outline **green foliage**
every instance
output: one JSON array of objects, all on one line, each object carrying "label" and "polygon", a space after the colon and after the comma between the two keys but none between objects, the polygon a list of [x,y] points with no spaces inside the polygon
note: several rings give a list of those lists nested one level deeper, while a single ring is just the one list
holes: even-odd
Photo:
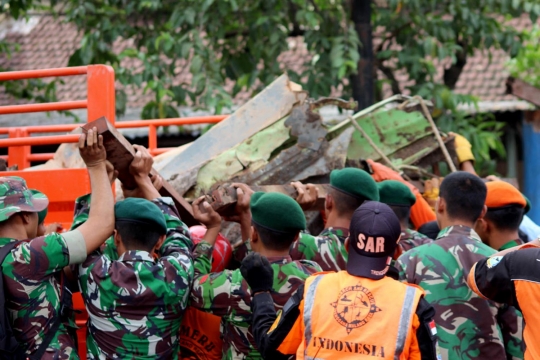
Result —
[{"label": "green foliage", "polygon": [[[30,80],[10,81],[2,83],[3,90],[8,94],[17,99],[30,100],[39,103],[52,102],[57,101],[56,92],[56,85],[62,82],[57,79],[44,81],[40,79],[28,79]],[[25,0],[0,0],[0,16],[6,17],[3,20],[9,19],[20,20],[28,18],[29,12],[49,11],[51,7],[55,5],[55,1]],[[0,42],[0,53],[4,56],[10,58],[14,52],[19,51],[19,45],[2,39]],[[74,113],[67,111],[60,112],[72,118],[76,121],[80,120]],[[8,71],[11,69],[6,69],[0,68],[0,71]]]},{"label": "green foliage", "polygon": [[540,27],[536,26],[531,31],[525,31],[525,44],[519,51],[517,56],[508,62],[508,67],[510,72],[513,77],[522,79],[524,81],[536,87],[540,88]]},{"label": "green foliage", "polygon": [[[340,86],[347,75],[355,71],[358,60],[358,38],[351,24],[344,20],[347,15],[346,10],[340,2],[317,0],[310,1],[298,0],[194,0],[172,1],[146,0],[98,0],[82,1],[69,0],[62,9],[67,15],[67,21],[75,23],[84,34],[80,49],[70,58],[70,65],[97,63],[109,63],[115,67],[117,78],[129,91],[129,87],[142,88],[154,95],[154,99],[144,107],[143,118],[177,116],[176,107],[189,103],[196,108],[212,109],[217,113],[232,106],[232,98],[242,90],[256,91],[274,80],[284,70],[276,59],[287,49],[290,35],[303,35],[308,51],[317,56],[306,58],[302,72],[288,71],[294,81],[302,81],[313,97],[326,96],[332,87]],[[179,72],[190,73],[190,82],[178,84],[176,79]],[[117,44],[121,40],[127,40],[128,47],[119,52]],[[227,81],[232,82],[232,87],[224,87]]]}]

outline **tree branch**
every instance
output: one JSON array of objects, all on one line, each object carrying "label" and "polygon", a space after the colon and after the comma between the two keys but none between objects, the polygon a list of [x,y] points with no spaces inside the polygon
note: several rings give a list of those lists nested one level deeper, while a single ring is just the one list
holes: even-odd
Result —
[{"label": "tree branch", "polygon": [[453,90],[454,89],[465,66],[467,62],[467,44],[463,41],[458,41],[458,45],[460,45],[461,49],[460,51],[456,53],[456,62],[447,69],[445,69],[443,79],[445,85],[449,88]]},{"label": "tree branch", "polygon": [[385,66],[382,61],[378,60],[377,61],[377,66],[378,68],[390,81],[392,92],[394,95],[401,94],[401,90],[399,86],[399,83],[396,78],[393,71],[390,67]]}]

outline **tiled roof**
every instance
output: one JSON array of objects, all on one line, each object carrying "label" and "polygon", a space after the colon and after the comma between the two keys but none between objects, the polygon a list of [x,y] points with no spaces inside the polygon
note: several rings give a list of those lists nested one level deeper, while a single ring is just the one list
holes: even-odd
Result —
[{"label": "tiled roof", "polygon": [[[0,58],[0,67],[16,70],[39,69],[61,67],[67,66],[69,57],[79,44],[81,37],[77,32],[74,26],[63,22],[50,16],[40,16],[34,28],[27,34],[18,34],[8,33],[6,38],[20,44],[20,49],[9,58]],[[457,84],[455,90],[459,93],[476,95],[485,104],[501,102],[507,104],[516,103],[517,99],[511,95],[505,94],[505,81],[508,75],[504,65],[508,58],[503,50],[493,50],[490,57],[486,54],[479,52],[469,58]],[[300,71],[302,64],[309,55],[301,38],[290,38],[289,43],[290,50],[282,54],[278,59],[284,69],[288,68]],[[67,77],[63,79],[64,83],[58,85],[57,97],[59,101],[84,99],[86,95],[85,77],[79,77]],[[149,94],[144,94],[139,90],[128,92],[128,108],[140,108],[153,97]],[[517,28],[531,27],[530,21],[525,17],[520,19],[514,19],[511,24]],[[0,105],[12,104],[15,102],[0,90]],[[246,101],[250,94],[246,92],[239,94],[234,101],[240,104]],[[408,82],[406,74],[397,75],[402,90]],[[190,75],[187,70],[179,74],[179,81],[189,81]],[[339,95],[339,90],[335,90],[333,95]],[[495,106],[493,110],[497,111],[502,109]],[[442,73],[442,64],[440,71]]]}]

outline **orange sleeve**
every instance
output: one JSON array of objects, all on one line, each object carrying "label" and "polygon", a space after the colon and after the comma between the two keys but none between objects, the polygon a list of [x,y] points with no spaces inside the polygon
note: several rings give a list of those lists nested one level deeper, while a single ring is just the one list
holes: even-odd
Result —
[{"label": "orange sleeve", "polygon": [[427,202],[423,197],[418,191],[414,191],[416,198],[416,202],[411,208],[411,220],[415,229],[417,229],[424,224],[428,222],[436,220],[436,215]]},{"label": "orange sleeve", "polygon": [[413,321],[411,333],[411,340],[408,353],[407,359],[410,360],[421,360],[421,355],[420,348],[418,342],[417,335],[417,331],[420,325],[420,322],[418,317],[416,313],[413,316]]},{"label": "orange sleeve", "polygon": [[[293,326],[288,333],[285,338],[277,349],[280,353],[285,354],[296,354],[298,349],[301,345],[303,341],[304,333],[304,322],[303,318],[304,306],[304,300],[302,300],[299,306],[300,315],[298,317]],[[279,322],[280,318],[278,317],[269,331],[269,333],[273,331],[276,327]]]},{"label": "orange sleeve", "polygon": [[477,264],[478,263],[475,263],[469,273],[467,279],[468,285],[471,289],[474,292],[484,299],[488,300],[488,298],[484,296],[478,288],[477,283],[476,285],[476,280],[475,276],[476,276],[475,272]]}]

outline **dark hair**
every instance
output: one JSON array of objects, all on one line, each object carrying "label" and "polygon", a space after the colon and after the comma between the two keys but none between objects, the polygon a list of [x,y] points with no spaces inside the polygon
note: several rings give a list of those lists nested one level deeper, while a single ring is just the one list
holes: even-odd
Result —
[{"label": "dark hair", "polygon": [[122,220],[117,220],[115,223],[115,228],[120,235],[124,246],[129,250],[141,250],[151,252],[162,234],[162,231],[157,227],[152,225]]},{"label": "dark hair", "polygon": [[330,188],[329,193],[332,197],[334,199],[334,203],[338,214],[343,216],[344,215],[352,215],[356,209],[362,205],[366,201],[369,199],[362,197],[356,197],[345,193],[334,188]]},{"label": "dark hair", "polygon": [[254,223],[252,223],[259,236],[259,237],[264,245],[264,247],[270,250],[284,251],[289,249],[291,245],[295,240],[299,232],[289,233],[278,231],[272,230]]},{"label": "dark hair", "polygon": [[410,216],[410,210],[411,210],[410,206],[390,205],[388,205],[392,210],[398,218],[401,224],[408,224]]},{"label": "dark hair", "polygon": [[449,217],[453,219],[465,220],[470,222],[474,222],[479,218],[485,203],[487,191],[486,185],[479,177],[463,171],[457,171],[445,177],[440,187],[440,197],[444,199],[446,203],[446,209]]},{"label": "dark hair", "polygon": [[518,230],[524,215],[524,209],[518,205],[511,205],[502,208],[490,209],[486,212],[485,219],[493,223],[496,229],[501,230],[509,231],[513,231]]},{"label": "dark hair", "polygon": [[426,236],[431,239],[436,239],[440,230],[437,221],[431,221],[424,224],[418,228],[418,232]]}]

